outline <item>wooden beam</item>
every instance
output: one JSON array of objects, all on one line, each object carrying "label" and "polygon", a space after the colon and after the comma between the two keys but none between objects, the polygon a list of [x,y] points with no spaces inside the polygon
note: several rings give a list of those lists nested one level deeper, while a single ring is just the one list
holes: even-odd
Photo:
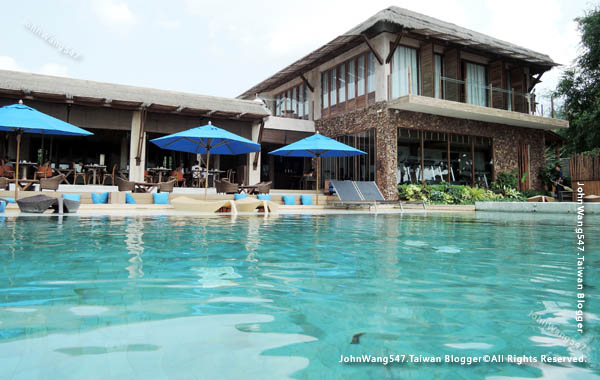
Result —
[{"label": "wooden beam", "polygon": [[147,112],[145,108],[140,111],[140,129],[137,147],[137,154],[135,158],[136,162],[136,166],[140,166],[141,162],[142,148],[143,150],[145,139],[145,128],[146,114]]},{"label": "wooden beam", "polygon": [[533,77],[533,83],[531,83],[530,88],[529,86],[528,92],[531,92],[535,86],[536,85],[542,81],[540,80],[543,73],[539,73],[536,77]]},{"label": "wooden beam", "polygon": [[380,65],[383,65],[384,63],[383,59],[381,57],[371,44],[368,38],[364,35],[362,35],[363,38],[365,42],[369,48],[376,58]]},{"label": "wooden beam", "polygon": [[395,51],[401,40],[403,33],[403,27],[401,27],[401,29],[397,35],[397,36],[387,57],[385,61],[385,63],[389,63],[391,60]]},{"label": "wooden beam", "polygon": [[314,92],[314,88],[304,76],[304,74],[300,74],[300,76],[304,83],[309,89],[313,94]]}]

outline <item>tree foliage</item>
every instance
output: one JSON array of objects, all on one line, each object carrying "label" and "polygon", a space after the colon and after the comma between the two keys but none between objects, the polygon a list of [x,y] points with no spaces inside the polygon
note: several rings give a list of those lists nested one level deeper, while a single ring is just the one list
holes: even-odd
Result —
[{"label": "tree foliage", "polygon": [[571,153],[587,151],[600,147],[600,9],[595,8],[576,20],[581,36],[581,52],[573,66],[564,71],[554,95],[564,97],[566,117],[570,124],[570,128],[562,133],[567,139],[567,151]]}]

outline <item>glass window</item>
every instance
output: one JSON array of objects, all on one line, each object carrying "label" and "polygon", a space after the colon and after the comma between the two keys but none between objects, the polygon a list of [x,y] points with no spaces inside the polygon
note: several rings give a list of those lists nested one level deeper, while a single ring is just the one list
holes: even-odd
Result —
[{"label": "glass window", "polygon": [[276,103],[276,116],[280,116],[282,113],[282,96],[281,94],[277,96],[275,101]]},{"label": "glass window", "polygon": [[357,64],[357,96],[360,96],[364,95],[365,91],[365,77],[364,79],[365,68],[364,55],[362,55],[358,57]]},{"label": "glass window", "polygon": [[[418,76],[417,53],[416,49],[400,46],[398,46],[395,51],[392,60],[392,99],[410,94],[418,95]],[[410,79],[410,92],[409,89],[409,77]]]},{"label": "glass window", "polygon": [[331,106],[332,106],[336,105],[337,101],[336,89],[337,85],[337,72],[335,68],[330,71],[331,72],[330,91],[330,102]]},{"label": "glass window", "polygon": [[354,99],[355,95],[355,60],[353,59],[348,62],[348,100],[353,99]]},{"label": "glass window", "polygon": [[292,93],[291,98],[292,108],[291,108],[294,115],[297,115],[298,113],[297,91],[297,87],[294,87],[291,92]]},{"label": "glass window", "polygon": [[322,175],[324,179],[351,180],[372,181],[376,180],[375,156],[376,132],[374,128],[354,134],[337,137],[336,140],[361,150],[368,154],[351,157],[331,157],[322,159]]},{"label": "glass window", "polygon": [[512,111],[512,95],[511,80],[510,71],[507,70],[506,74],[507,78],[507,87],[508,91],[507,98],[507,109],[510,111]]},{"label": "glass window", "polygon": [[441,85],[441,81],[443,73],[442,62],[442,57],[443,56],[435,54],[434,57],[434,97],[440,99],[442,98]]},{"label": "glass window", "polygon": [[299,118],[303,118],[304,116],[304,98],[305,94],[303,90],[304,86],[304,84],[301,84],[298,88],[299,95],[298,110],[298,116]]},{"label": "glass window", "polygon": [[329,91],[328,89],[329,73],[330,72],[326,71],[321,73],[322,84],[321,86],[322,104],[322,108],[327,108],[329,107],[328,100]]},{"label": "glass window", "polygon": [[492,139],[485,137],[474,137],[474,149],[475,157],[474,155],[475,175],[475,184],[480,187],[489,187],[492,179],[493,162],[492,155]]},{"label": "glass window", "polygon": [[478,105],[482,106],[486,106],[486,77],[485,66],[466,62],[465,67],[466,74],[465,76],[466,84],[465,82],[466,92],[466,103]]},{"label": "glass window", "polygon": [[451,183],[461,185],[472,185],[472,165],[471,142],[471,136],[464,135],[450,134],[450,175]]},{"label": "glass window", "polygon": [[304,112],[304,117],[307,118],[308,118],[309,109],[309,105],[307,95],[307,86],[305,85],[303,85],[302,90],[303,94]]},{"label": "glass window", "polygon": [[374,55],[371,51],[368,55],[368,70],[367,83],[368,93],[374,92],[376,87],[375,74],[375,60]]},{"label": "glass window", "polygon": [[447,142],[447,134],[439,132],[423,131],[424,145],[424,167],[423,171],[425,181],[430,184],[438,184],[443,181],[447,181],[448,177]]},{"label": "glass window", "polygon": [[402,128],[398,128],[397,149],[397,161],[398,165],[397,172],[398,177],[397,179],[399,184],[416,184],[421,183],[421,164],[420,141],[420,131]]},{"label": "glass window", "polygon": [[341,103],[345,102],[346,98],[346,92],[345,71],[345,64],[343,64],[339,66],[339,72],[338,70],[339,76],[339,102]]}]

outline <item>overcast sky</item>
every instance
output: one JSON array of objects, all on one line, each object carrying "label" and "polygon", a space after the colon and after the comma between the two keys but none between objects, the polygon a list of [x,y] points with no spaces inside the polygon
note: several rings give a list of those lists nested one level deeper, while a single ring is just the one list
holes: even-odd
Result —
[{"label": "overcast sky", "polygon": [[[75,1],[59,0],[10,2],[3,5],[0,46],[0,68],[228,97],[235,97],[272,74],[350,29],[375,13],[391,5],[397,5],[475,30],[549,55],[558,63],[569,65],[578,54],[579,37],[574,20],[597,3],[585,0],[489,0],[321,1],[193,1],[105,0]],[[543,75],[538,92],[555,88],[560,68]]]}]

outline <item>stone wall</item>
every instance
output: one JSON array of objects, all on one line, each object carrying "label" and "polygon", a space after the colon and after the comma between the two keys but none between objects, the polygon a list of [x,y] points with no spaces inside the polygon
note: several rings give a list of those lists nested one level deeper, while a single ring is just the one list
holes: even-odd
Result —
[{"label": "stone wall", "polygon": [[377,173],[377,183],[386,199],[395,199],[397,195],[396,187],[397,181],[397,128],[409,128],[489,137],[493,139],[495,162],[495,172],[510,171],[518,167],[518,143],[526,143],[530,145],[530,178],[532,188],[538,189],[543,187],[537,175],[543,167],[545,162],[544,154],[545,148],[543,131],[536,129],[516,127],[505,125],[412,112],[387,109],[387,102],[379,102],[369,107],[354,111],[335,117],[315,121],[315,129],[324,135],[332,137],[355,133],[376,127],[377,141],[376,145],[377,153],[376,163]]}]

